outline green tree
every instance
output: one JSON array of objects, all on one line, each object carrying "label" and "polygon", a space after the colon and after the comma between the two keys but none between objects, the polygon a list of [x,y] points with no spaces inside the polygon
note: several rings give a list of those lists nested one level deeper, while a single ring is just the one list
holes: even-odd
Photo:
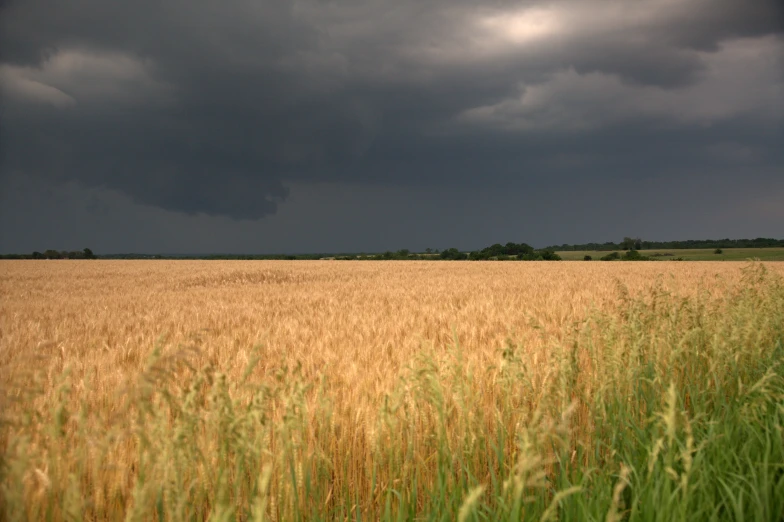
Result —
[{"label": "green tree", "polygon": [[541,256],[542,260],[549,261],[560,261],[561,257],[557,254],[554,252],[550,250],[542,250],[544,251],[540,251],[537,253]]},{"label": "green tree", "polygon": [[93,252],[90,248],[84,248],[83,251],[83,255],[85,259],[95,259],[96,257]]},{"label": "green tree", "polygon": [[644,260],[650,259],[646,257],[641,255],[637,250],[632,249],[627,252],[623,258],[625,260],[633,261]]},{"label": "green tree", "polygon": [[459,251],[455,248],[450,248],[441,252],[440,257],[445,260],[460,260],[467,259],[468,255]]}]

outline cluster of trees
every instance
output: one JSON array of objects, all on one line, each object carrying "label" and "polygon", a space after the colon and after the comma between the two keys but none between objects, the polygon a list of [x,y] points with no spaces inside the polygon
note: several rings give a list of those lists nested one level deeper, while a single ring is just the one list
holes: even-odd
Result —
[{"label": "cluster of trees", "polygon": [[549,250],[536,250],[528,244],[510,242],[504,245],[495,244],[480,250],[468,252],[463,252],[455,248],[449,248],[442,251],[427,249],[424,254],[411,253],[409,250],[405,249],[394,252],[389,251],[379,255],[335,256],[336,259],[401,260],[431,259],[450,260],[470,260],[474,261],[489,260],[561,260],[560,256]]},{"label": "cluster of trees", "polygon": [[247,254],[146,254],[124,253],[101,255],[101,259],[118,259],[133,260],[156,259],[183,260],[290,260],[301,259],[317,260],[333,254],[300,254],[296,255],[282,254],[261,255]]},{"label": "cluster of trees", "polygon": [[97,258],[90,248],[86,248],[80,251],[59,251],[50,249],[43,252],[35,251],[31,254],[14,254],[0,255],[0,259],[95,259]]},{"label": "cluster of trees", "polygon": [[[660,259],[662,257],[667,257],[675,261],[684,261],[684,257],[673,257],[673,254],[668,253],[664,254],[659,253],[655,253],[650,256],[645,256],[635,249],[631,249],[626,252],[622,256],[617,250],[600,258],[601,261],[614,261],[618,260],[623,261],[651,261]],[[585,255],[583,259],[590,262],[593,258],[589,255]]]},{"label": "cluster of trees", "polygon": [[536,250],[528,244],[522,243],[517,244],[510,242],[504,245],[498,244],[492,245],[479,251],[474,251],[468,254],[468,259],[475,260],[487,260],[491,259],[502,260],[508,260],[512,259],[521,260],[561,260],[561,258],[551,250],[546,249],[540,250]]},{"label": "cluster of trees", "polygon": [[[600,258],[601,261],[612,261],[616,260],[629,261],[648,261],[652,259],[651,257],[641,255],[638,250],[630,249],[622,256],[619,252],[615,251],[611,253]],[[590,256],[586,256],[586,260],[590,260]]]},{"label": "cluster of trees", "polygon": [[625,237],[623,241],[616,243],[610,242],[602,243],[566,244],[547,247],[546,250],[561,251],[603,251],[626,250],[675,249],[712,249],[735,248],[765,248],[784,247],[784,239],[779,240],[771,238],[741,239],[734,239],[670,241],[645,241],[640,238]]}]

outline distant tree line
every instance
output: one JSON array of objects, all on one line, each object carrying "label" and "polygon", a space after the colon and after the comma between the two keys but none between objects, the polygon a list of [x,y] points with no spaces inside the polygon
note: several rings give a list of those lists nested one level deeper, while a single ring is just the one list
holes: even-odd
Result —
[{"label": "distant tree line", "polygon": [[[643,256],[638,250],[630,249],[622,255],[617,251],[614,251],[600,258],[601,261],[614,261],[618,260],[623,261],[649,261],[658,259],[657,255],[651,256]],[[683,261],[683,257],[680,257],[671,259],[678,261]],[[585,256],[585,260],[591,260],[591,256]]]},{"label": "distant tree line", "polygon": [[491,259],[502,260],[516,259],[517,260],[549,260],[556,261],[562,259],[554,252],[548,249],[536,250],[528,244],[522,243],[517,244],[512,242],[502,245],[497,243],[479,251],[473,251],[468,255],[468,259],[473,260],[487,260]]},{"label": "distant tree line", "polygon": [[52,249],[46,250],[43,252],[35,251],[30,254],[10,254],[0,255],[0,259],[96,259],[97,257],[90,248],[84,248],[83,250],[77,251],[60,251]]},{"label": "distant tree line", "polygon": [[[261,255],[225,254],[182,255],[174,254],[142,254],[126,253],[102,255],[100,259],[131,259],[136,260],[149,259],[214,260],[315,260],[324,259],[347,260],[499,260],[561,260],[559,256],[549,249],[536,250],[528,244],[508,242],[504,245],[495,244],[480,250],[465,252],[452,247],[441,251],[429,248],[420,253],[414,253],[407,249],[377,253],[337,253],[283,254]],[[99,258],[89,249],[74,252],[50,250],[28,254],[12,254],[0,256],[3,259],[94,259]]]},{"label": "distant tree line", "polygon": [[522,260],[561,260],[560,256],[547,249],[537,250],[525,243],[514,243],[510,242],[503,245],[497,243],[483,249],[467,252],[461,251],[456,248],[449,248],[442,251],[428,249],[423,253],[413,253],[407,249],[403,249],[396,252],[389,251],[379,254],[355,254],[332,256],[334,259],[349,260],[460,260],[483,261],[492,260],[497,261]]},{"label": "distant tree line", "polygon": [[137,260],[157,259],[178,260],[317,260],[329,256],[334,256],[335,254],[314,253],[310,254],[201,254],[148,254],[126,253],[118,253],[116,254],[108,254],[99,256],[102,259],[114,259]]},{"label": "distant tree line", "polygon": [[627,250],[678,249],[712,249],[735,248],[765,248],[784,247],[784,239],[761,238],[751,239],[735,239],[668,241],[645,241],[639,238],[632,238],[626,237],[622,242],[618,243],[611,242],[601,243],[568,244],[548,246],[545,250],[558,251],[604,251]]},{"label": "distant tree line", "polygon": [[[12,254],[0,255],[0,259],[98,259],[155,259],[210,260],[315,260],[324,259],[349,260],[470,260],[474,261],[493,260],[561,260],[556,251],[604,251],[612,253],[600,258],[603,260],[647,260],[652,258],[639,254],[640,250],[665,249],[714,249],[714,253],[720,253],[725,248],[765,248],[784,247],[784,239],[779,240],[770,238],[670,241],[645,241],[638,237],[626,237],[620,242],[553,245],[542,249],[536,249],[525,243],[497,243],[480,250],[468,251],[461,251],[456,248],[442,250],[427,248],[424,252],[414,253],[407,249],[377,253],[318,253],[296,254],[197,254],[193,255],[120,253],[97,256],[88,248],[78,251],[65,251],[49,250],[27,254]],[[628,251],[624,256],[615,251]],[[585,256],[585,260],[591,260],[591,256]]]}]

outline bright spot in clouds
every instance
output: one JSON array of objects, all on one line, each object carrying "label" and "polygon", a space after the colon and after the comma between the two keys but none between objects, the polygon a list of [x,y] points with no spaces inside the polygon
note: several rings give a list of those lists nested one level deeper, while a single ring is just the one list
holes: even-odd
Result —
[{"label": "bright spot in clouds", "polygon": [[516,12],[495,14],[480,18],[477,25],[485,32],[485,37],[504,43],[509,43],[518,45],[541,40],[554,36],[562,31],[563,25],[561,18],[554,9],[546,8],[531,8]]}]

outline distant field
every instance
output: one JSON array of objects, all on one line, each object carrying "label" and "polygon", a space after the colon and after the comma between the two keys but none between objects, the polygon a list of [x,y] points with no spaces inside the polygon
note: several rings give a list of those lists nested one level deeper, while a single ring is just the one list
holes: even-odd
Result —
[{"label": "distant field", "polygon": [[[741,261],[754,258],[766,261],[784,261],[784,248],[728,248],[723,250],[723,254],[715,254],[713,249],[675,249],[643,250],[639,252],[645,256],[653,256],[657,254],[672,254],[672,256],[663,255],[656,259],[667,260],[681,257],[685,260],[692,261]],[[559,251],[558,254],[565,260],[583,260],[585,255],[590,255],[595,261],[611,252],[607,251]]]}]

